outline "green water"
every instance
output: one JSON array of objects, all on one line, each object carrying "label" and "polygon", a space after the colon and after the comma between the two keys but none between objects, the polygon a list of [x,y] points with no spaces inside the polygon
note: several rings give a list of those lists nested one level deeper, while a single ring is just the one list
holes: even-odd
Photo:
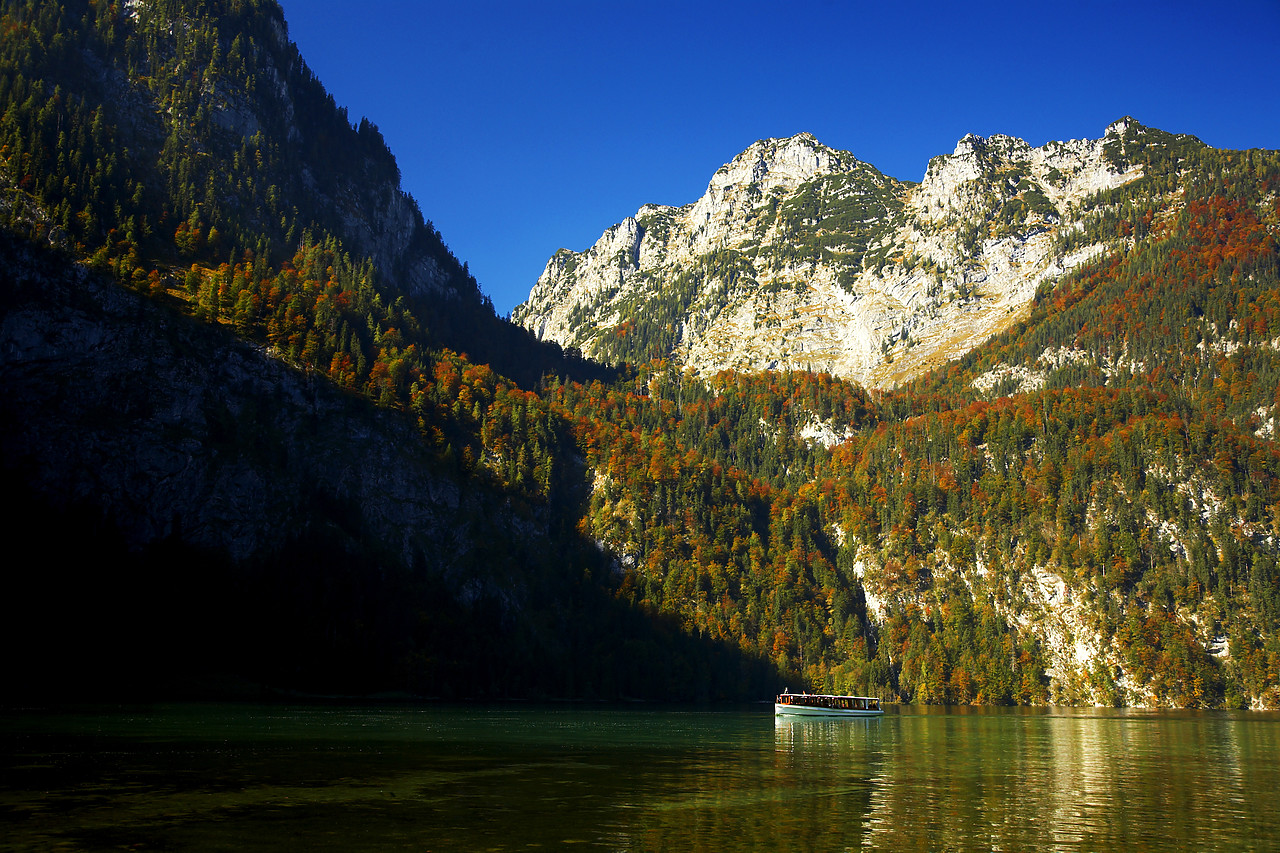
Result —
[{"label": "green water", "polygon": [[260,850],[305,849],[525,850],[548,849],[666,850],[1260,850],[1280,848],[1280,716],[1273,714],[891,708],[883,719],[775,720],[769,706],[714,711],[602,707],[448,706],[316,707],[178,706],[0,715],[0,850]]}]

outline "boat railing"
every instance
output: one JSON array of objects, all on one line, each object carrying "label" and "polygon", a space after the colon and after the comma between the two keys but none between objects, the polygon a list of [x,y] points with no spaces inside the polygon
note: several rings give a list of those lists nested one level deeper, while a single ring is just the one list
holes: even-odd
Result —
[{"label": "boat railing", "polygon": [[820,694],[800,694],[782,693],[777,698],[777,703],[787,705],[823,708],[837,710],[864,710],[871,711],[880,710],[880,701],[878,697],[866,697]]}]

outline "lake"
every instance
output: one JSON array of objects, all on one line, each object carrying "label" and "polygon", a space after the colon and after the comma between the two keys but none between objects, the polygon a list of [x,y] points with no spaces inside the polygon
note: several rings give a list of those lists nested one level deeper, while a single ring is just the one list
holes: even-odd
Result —
[{"label": "lake", "polygon": [[890,707],[879,719],[774,719],[770,704],[717,710],[604,706],[387,706],[168,705],[0,714],[0,848],[11,850],[152,850],[405,849],[447,851],[568,849],[635,850],[1062,850],[1274,849],[1280,836],[1280,717],[1275,713]]}]

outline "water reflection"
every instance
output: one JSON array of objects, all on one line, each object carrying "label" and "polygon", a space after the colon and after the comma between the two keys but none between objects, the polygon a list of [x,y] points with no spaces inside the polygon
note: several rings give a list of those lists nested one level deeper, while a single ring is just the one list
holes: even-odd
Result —
[{"label": "water reflection", "polygon": [[815,748],[833,750],[872,749],[879,753],[882,730],[880,726],[882,718],[861,718],[855,717],[837,718],[777,716],[774,719],[774,739],[776,748],[783,752],[806,752]]},{"label": "water reflection", "polygon": [[[1276,837],[1278,815],[1264,793],[1280,784],[1275,721],[1254,720],[1252,724],[1211,714],[1194,715],[1069,712],[912,714],[910,710],[888,719],[883,744],[894,746],[884,765],[889,772],[876,780],[864,849],[895,849],[919,844],[923,837],[931,847],[963,849],[1257,849],[1258,844]],[[1262,741],[1258,748],[1244,747],[1245,738]],[[1251,752],[1272,757],[1262,761],[1245,758]]]},{"label": "water reflection", "polygon": [[916,849],[1088,850],[1259,849],[1280,836],[1280,717],[1244,714],[893,708],[882,718],[775,718],[763,707],[727,712],[600,708],[313,708],[176,706],[142,711],[0,717],[0,828],[7,850],[74,848],[278,849],[282,846],[349,850],[402,846],[438,850],[558,849],[568,845],[607,850]]}]

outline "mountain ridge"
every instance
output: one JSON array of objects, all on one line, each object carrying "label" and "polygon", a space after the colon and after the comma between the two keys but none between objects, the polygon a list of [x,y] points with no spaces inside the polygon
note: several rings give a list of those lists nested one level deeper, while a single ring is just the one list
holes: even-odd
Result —
[{"label": "mountain ridge", "polygon": [[[512,319],[539,335],[608,361],[670,356],[699,371],[774,368],[821,369],[874,385],[895,384],[962,353],[1012,322],[1043,281],[1066,272],[1104,248],[1096,243],[1064,254],[1052,245],[1057,232],[1075,228],[1071,216],[1085,197],[1140,178],[1140,167],[1119,168],[1107,153],[1121,137],[1147,131],[1128,117],[1111,124],[1100,139],[1049,143],[1036,149],[1011,136],[963,137],[952,154],[934,157],[920,184],[889,179],[851,154],[824,147],[810,134],[758,141],[717,171],[701,198],[681,208],[646,205],[582,253],[558,250]],[[637,345],[612,339],[630,335],[628,324],[644,325],[655,307],[670,330],[650,330]]]}]

